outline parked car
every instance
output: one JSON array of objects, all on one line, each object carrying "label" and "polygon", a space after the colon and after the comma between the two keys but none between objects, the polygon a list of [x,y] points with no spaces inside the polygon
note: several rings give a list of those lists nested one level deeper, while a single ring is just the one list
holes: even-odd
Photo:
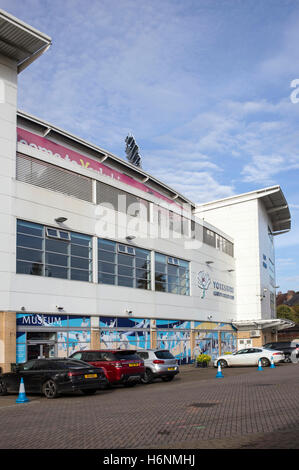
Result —
[{"label": "parked car", "polygon": [[155,378],[160,378],[164,381],[170,381],[179,373],[179,369],[178,362],[172,354],[168,350],[154,349],[148,350],[138,350],[137,353],[144,361],[145,369],[145,373],[143,378],[141,379],[142,383],[148,384],[152,382]]},{"label": "parked car", "polygon": [[123,384],[126,386],[132,386],[139,382],[143,378],[145,371],[143,360],[137,355],[135,350],[117,350],[86,350],[73,353],[70,357],[78,360],[82,360],[92,365],[103,369],[110,385]]},{"label": "parked car", "polygon": [[275,364],[284,361],[285,357],[282,351],[273,350],[262,348],[248,348],[239,350],[231,354],[222,355],[217,358],[214,362],[214,367],[216,367],[220,364],[222,368],[232,366],[257,366],[260,359],[262,367],[270,366],[272,357]]},{"label": "parked car", "polygon": [[12,372],[0,374],[0,395],[4,395],[10,392],[18,392],[20,387],[21,377],[23,379],[26,392],[34,393],[35,392],[44,394],[47,399],[56,398],[60,393],[80,391],[89,395],[106,386],[107,380],[103,370],[99,368],[93,367],[88,364],[81,361],[71,360],[66,358],[62,359],[36,359],[20,364],[14,366]]},{"label": "parked car", "polygon": [[285,362],[291,362],[291,355],[294,350],[298,351],[297,352],[296,357],[299,358],[299,338],[298,340],[279,342],[273,342],[263,345],[263,348],[269,349],[280,350],[284,352],[285,356]]}]

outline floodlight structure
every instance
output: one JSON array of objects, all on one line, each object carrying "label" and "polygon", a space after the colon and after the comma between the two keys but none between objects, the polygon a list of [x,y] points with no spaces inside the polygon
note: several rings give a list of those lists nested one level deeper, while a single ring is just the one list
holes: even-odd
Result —
[{"label": "floodlight structure", "polygon": [[141,168],[141,158],[139,154],[139,148],[137,144],[136,143],[135,139],[132,135],[128,135],[125,140],[126,144],[126,153],[128,161],[134,165],[140,168]]}]

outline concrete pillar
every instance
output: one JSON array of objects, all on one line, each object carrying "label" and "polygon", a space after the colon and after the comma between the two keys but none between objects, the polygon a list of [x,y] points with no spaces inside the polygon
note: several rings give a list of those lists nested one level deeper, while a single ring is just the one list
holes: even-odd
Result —
[{"label": "concrete pillar", "polygon": [[0,312],[0,366],[3,372],[11,372],[11,363],[16,363],[16,313],[8,312]]},{"label": "concrete pillar", "polygon": [[9,311],[11,308],[10,293],[11,289],[11,278],[15,270],[16,235],[15,222],[13,215],[14,182],[16,167],[16,124],[17,102],[17,66],[15,62],[1,55],[0,56],[0,185],[1,189],[0,204],[0,282],[1,286],[0,301],[0,311]]}]

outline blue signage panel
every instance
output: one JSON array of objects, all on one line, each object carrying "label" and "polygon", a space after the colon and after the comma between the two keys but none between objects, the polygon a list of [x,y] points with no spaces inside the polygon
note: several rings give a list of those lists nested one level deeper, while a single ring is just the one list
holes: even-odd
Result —
[{"label": "blue signage panel", "polygon": [[33,314],[23,314],[18,313],[16,317],[17,317],[17,326],[32,327],[56,327],[54,328],[61,327],[67,327],[67,316],[55,315]]}]

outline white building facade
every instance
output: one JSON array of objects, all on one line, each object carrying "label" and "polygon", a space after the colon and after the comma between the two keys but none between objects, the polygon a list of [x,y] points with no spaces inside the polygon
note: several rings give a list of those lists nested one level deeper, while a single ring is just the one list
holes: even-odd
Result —
[{"label": "white building facade", "polygon": [[163,347],[169,349],[183,364],[193,361],[195,345],[213,357],[237,348],[237,340],[260,344],[274,337],[278,328],[286,327],[287,322],[275,319],[275,263],[272,239],[274,234],[291,228],[289,210],[281,189],[277,187],[233,198],[199,206],[144,171],[102,149],[50,124],[17,109],[17,75],[51,45],[50,38],[0,10],[0,23],[3,27],[3,44],[0,48],[0,161],[1,165],[0,224],[1,249],[0,256],[0,368],[10,370],[11,363],[22,362],[35,357],[64,357],[79,349]]}]

